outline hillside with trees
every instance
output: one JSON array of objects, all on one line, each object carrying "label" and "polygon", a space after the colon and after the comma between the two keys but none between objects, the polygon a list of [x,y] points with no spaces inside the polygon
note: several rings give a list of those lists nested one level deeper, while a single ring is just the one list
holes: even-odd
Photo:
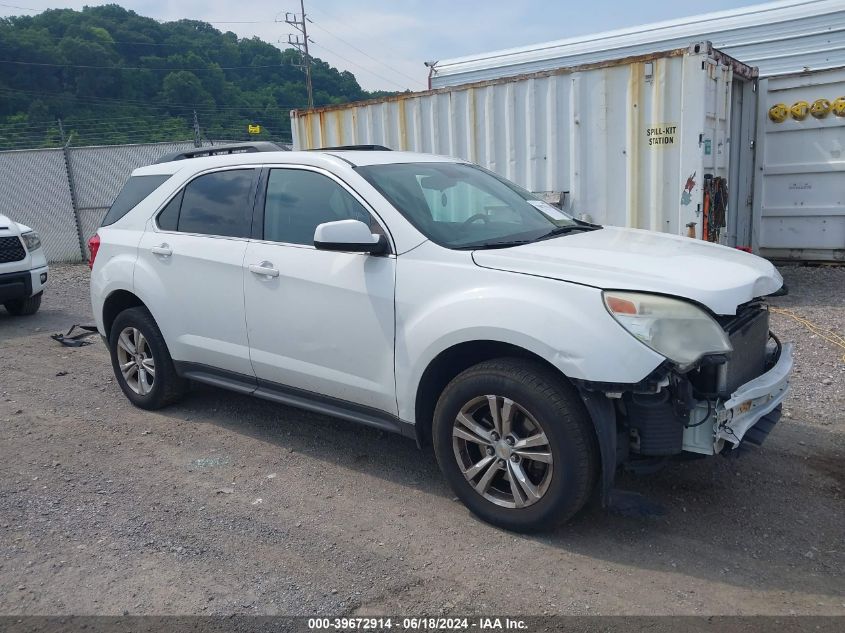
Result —
[{"label": "hillside with trees", "polygon": [[[57,121],[61,119],[64,135],[75,145],[131,143],[193,139],[193,119],[195,111],[204,139],[244,139],[249,124],[261,124],[263,140],[289,141],[290,132],[289,110],[306,106],[306,88],[296,49],[282,50],[257,38],[240,38],[233,32],[222,32],[206,22],[187,20],[163,23],[113,4],[75,11],[68,9],[49,10],[34,16],[18,16],[0,19],[0,149],[60,146],[63,138]],[[336,69],[316,58],[311,59],[315,105],[349,102],[383,95],[363,90],[352,73]]]}]

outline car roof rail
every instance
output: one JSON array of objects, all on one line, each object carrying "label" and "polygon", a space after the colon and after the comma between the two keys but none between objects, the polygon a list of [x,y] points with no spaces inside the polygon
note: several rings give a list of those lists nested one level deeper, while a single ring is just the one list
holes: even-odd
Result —
[{"label": "car roof rail", "polygon": [[166,154],[157,160],[156,164],[186,159],[243,153],[270,152],[289,151],[289,148],[269,141],[259,141],[255,142],[238,143],[225,145],[200,147],[185,151]]},{"label": "car roof rail", "polygon": [[362,145],[351,145],[327,147],[316,148],[310,151],[392,151],[391,148],[385,146],[372,144],[364,144]]}]

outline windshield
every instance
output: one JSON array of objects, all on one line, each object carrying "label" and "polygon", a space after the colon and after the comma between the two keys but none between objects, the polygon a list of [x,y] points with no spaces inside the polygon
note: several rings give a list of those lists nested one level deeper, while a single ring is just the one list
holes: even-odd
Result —
[{"label": "windshield", "polygon": [[521,244],[576,230],[588,230],[595,227],[575,220],[558,209],[517,186],[475,165],[468,164],[430,163],[389,164],[358,167],[357,171],[384,195],[417,229],[434,242],[450,248],[494,248]]}]

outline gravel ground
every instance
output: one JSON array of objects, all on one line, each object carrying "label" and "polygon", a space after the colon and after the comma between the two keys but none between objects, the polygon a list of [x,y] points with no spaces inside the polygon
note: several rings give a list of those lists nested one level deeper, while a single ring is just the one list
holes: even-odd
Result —
[{"label": "gravel ground", "polygon": [[[788,416],[795,415],[812,424],[830,427],[845,423],[845,349],[836,346],[784,314],[775,312],[772,319],[772,327],[782,340],[795,342],[795,354],[796,364],[791,396],[785,411]],[[831,332],[845,338],[845,268],[832,266],[811,267],[789,266],[780,269],[790,293],[785,297],[775,299],[771,302],[774,307],[789,311],[809,321],[823,332]]]},{"label": "gravel ground", "polygon": [[[452,498],[429,451],[419,452],[411,441],[339,421],[205,387],[196,387],[183,403],[157,413],[132,409],[113,380],[105,346],[98,343],[79,349],[61,348],[47,334],[91,320],[85,266],[54,267],[52,281],[38,316],[16,319],[0,312],[0,614],[443,614],[845,614],[844,427],[845,371],[843,352],[780,313],[773,317],[775,331],[797,344],[797,367],[787,415],[763,447],[739,459],[720,457],[672,465],[654,477],[623,476],[618,484],[666,507],[663,516],[623,517],[592,507],[555,533],[532,537],[512,535],[477,521]],[[775,303],[845,335],[845,268],[784,268],[791,294]]]}]

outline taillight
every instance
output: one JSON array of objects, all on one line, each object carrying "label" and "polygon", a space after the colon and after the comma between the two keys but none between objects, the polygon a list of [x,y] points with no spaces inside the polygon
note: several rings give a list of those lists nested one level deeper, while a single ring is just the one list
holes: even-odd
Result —
[{"label": "taillight", "polygon": [[100,245],[100,238],[98,234],[94,234],[88,241],[88,246],[90,254],[88,263],[90,269],[93,269],[94,262],[98,252]]}]

